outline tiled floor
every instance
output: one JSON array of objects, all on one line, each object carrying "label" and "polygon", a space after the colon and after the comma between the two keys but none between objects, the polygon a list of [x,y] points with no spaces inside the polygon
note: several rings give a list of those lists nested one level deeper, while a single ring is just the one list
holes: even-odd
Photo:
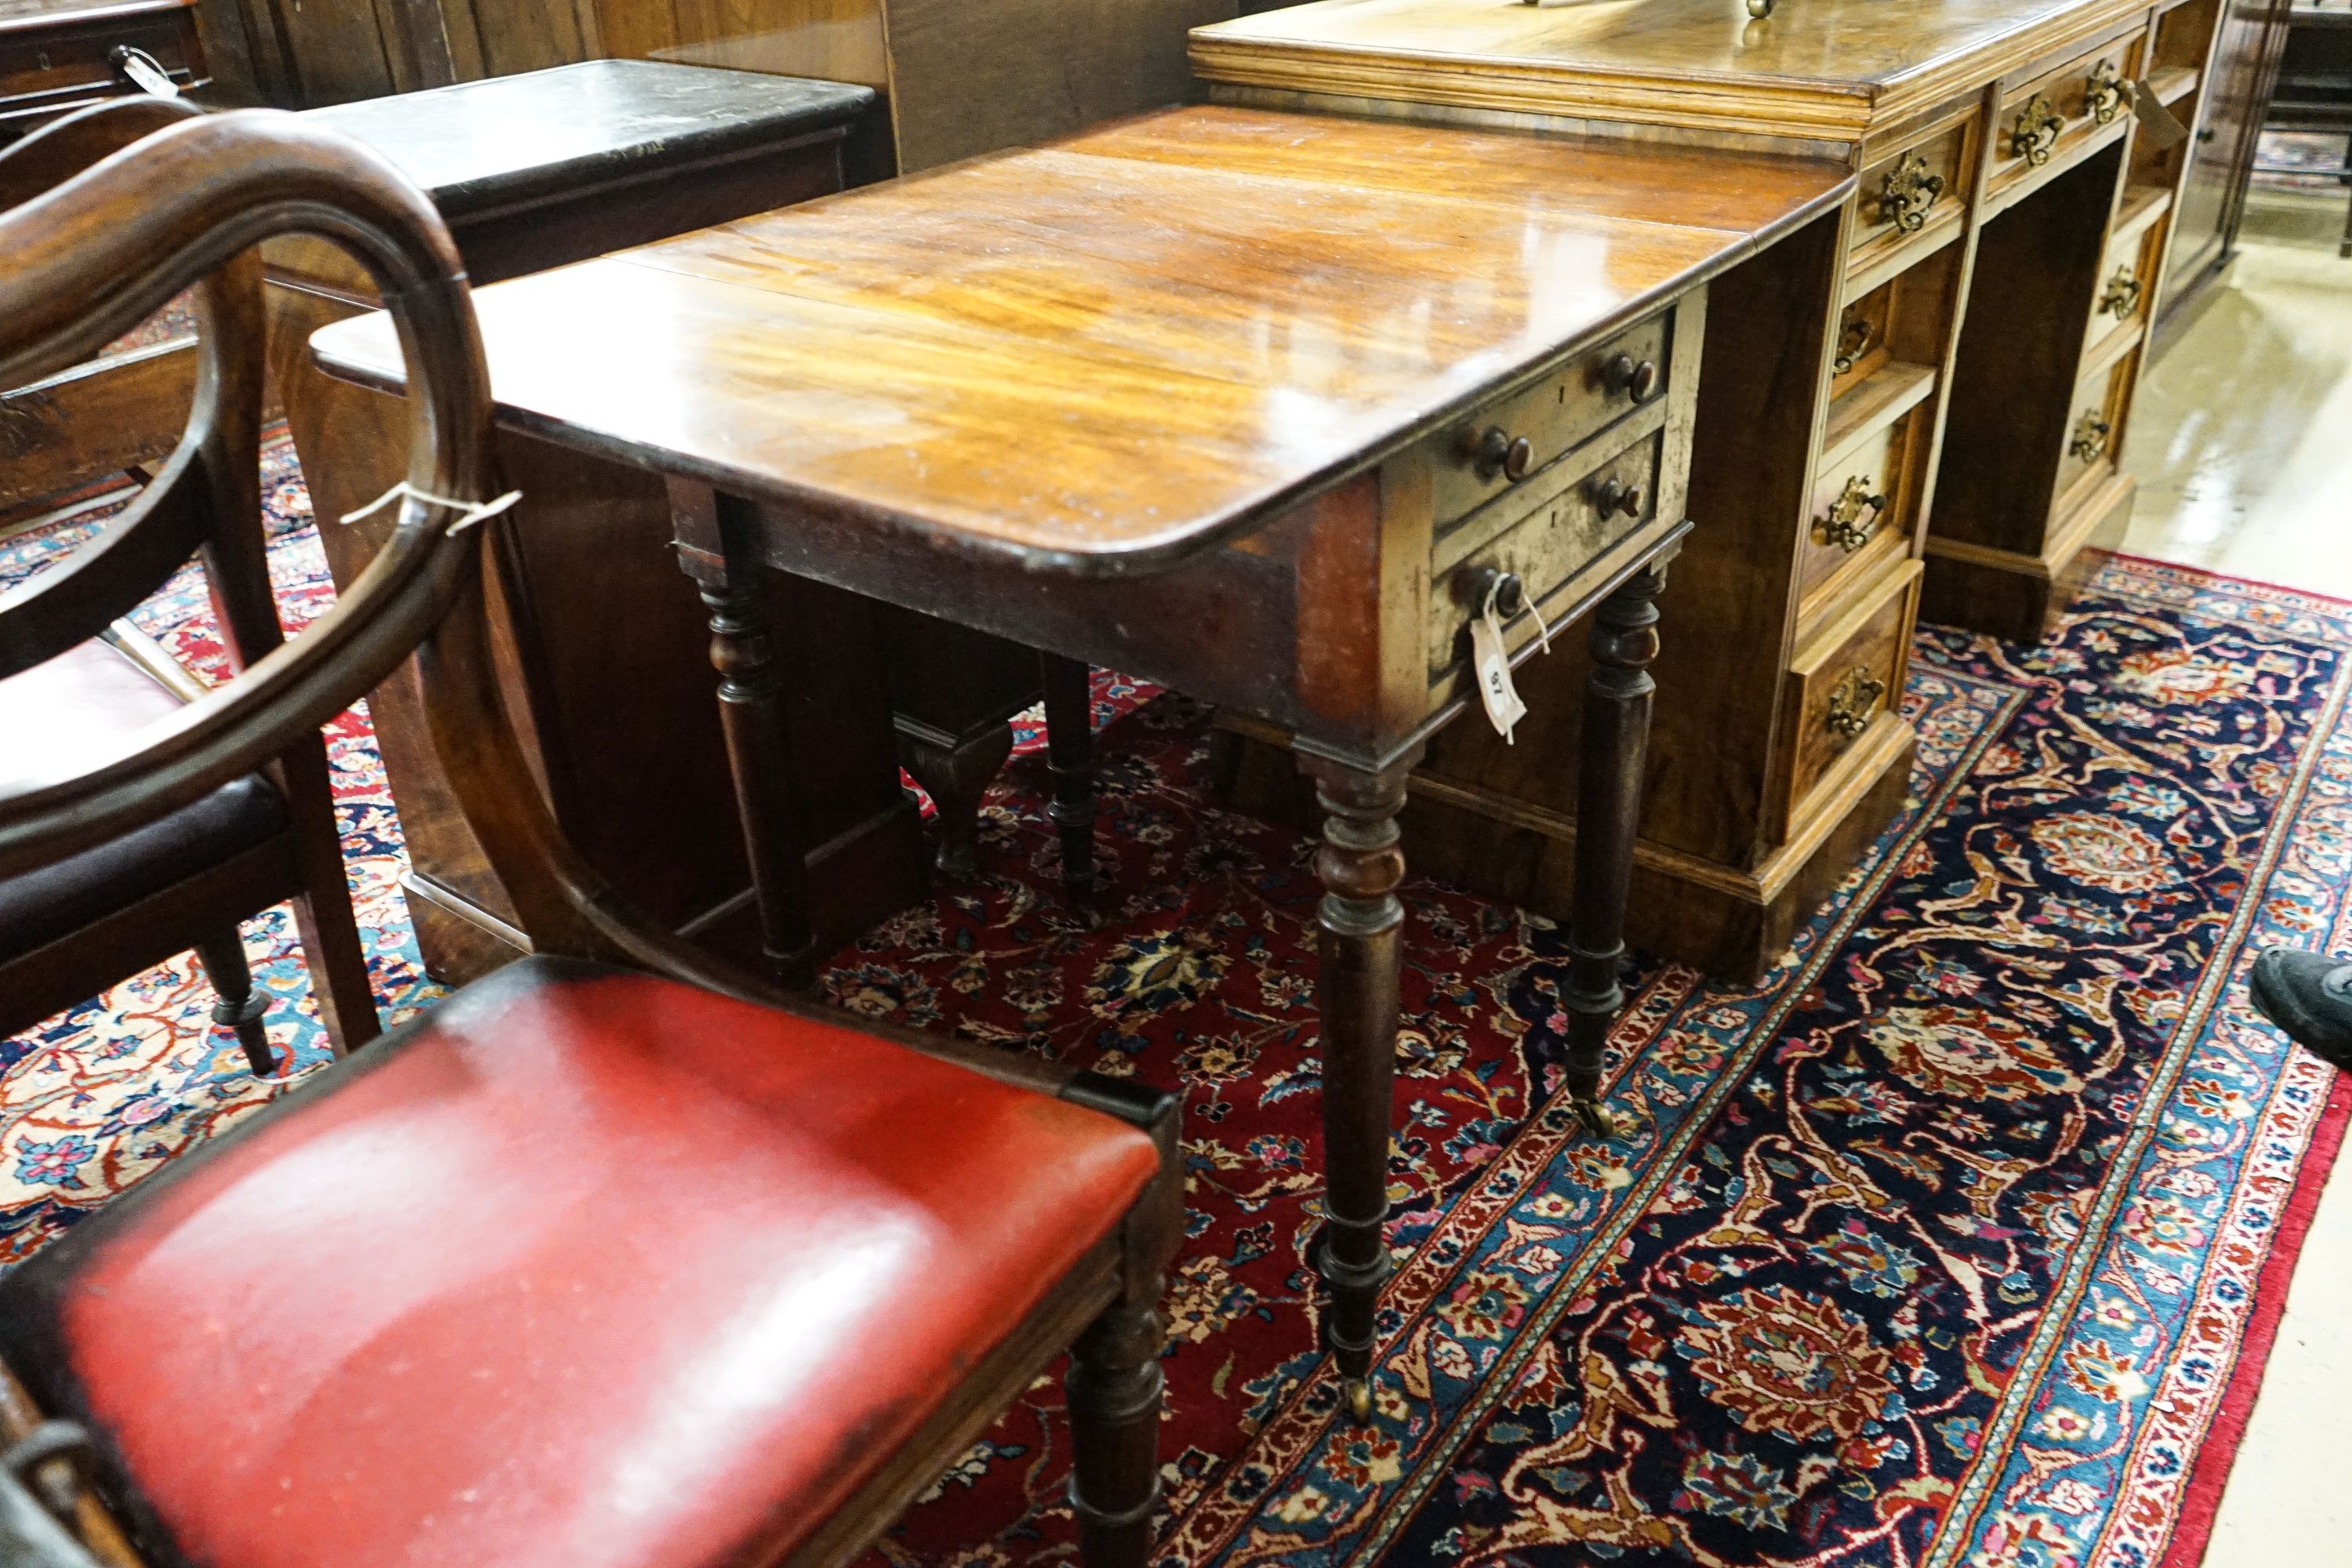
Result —
[{"label": "tiled floor", "polygon": [[[2352,598],[2352,262],[2335,255],[2344,216],[2341,195],[2288,198],[2258,195],[2244,229],[2245,247],[2223,294],[2145,376],[2126,462],[2142,484],[2126,549],[2139,553]],[[2205,1568],[2319,1568],[2352,1563],[2352,1489],[2345,1479],[2352,1436],[2352,1159],[2346,1161],[2323,1198],[2289,1294],[2288,1306],[2247,1435],[2227,1485]]]}]

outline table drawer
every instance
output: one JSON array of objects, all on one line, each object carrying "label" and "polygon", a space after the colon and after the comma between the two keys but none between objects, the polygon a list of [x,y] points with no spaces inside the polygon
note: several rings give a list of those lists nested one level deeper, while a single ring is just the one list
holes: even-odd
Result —
[{"label": "table drawer", "polygon": [[2003,97],[1990,131],[1994,142],[1990,187],[1995,193],[2033,177],[2039,170],[2059,162],[2065,151],[2132,117],[2122,86],[2137,73],[2142,40],[2138,35],[2127,33],[2085,51],[2015,89]]},{"label": "table drawer", "polygon": [[[1666,431],[1658,429],[1571,481],[1565,479],[1573,465],[1561,465],[1562,480],[1474,551],[1449,562],[1443,549],[1433,562],[1426,639],[1433,683],[1469,657],[1468,627],[1483,605],[1486,586],[1498,574],[1517,576],[1525,605],[1549,622],[1561,612],[1549,602],[1615,542],[1642,529],[1658,515],[1660,468]],[[1506,625],[1507,640],[1515,648],[1536,633],[1535,619],[1523,615]]]},{"label": "table drawer", "polygon": [[1670,390],[1674,312],[1668,310],[1637,324],[1594,349],[1560,364],[1547,377],[1492,404],[1429,439],[1433,515],[1440,531],[1511,489],[1532,479],[1539,470],[1637,407],[1666,398]]},{"label": "table drawer", "polygon": [[47,118],[89,102],[141,90],[113,67],[110,54],[119,45],[144,50],[184,89],[201,84],[202,57],[193,33],[192,12],[177,10],[151,17],[116,17],[100,22],[62,22],[55,27],[0,37],[0,143]]},{"label": "table drawer", "polygon": [[1798,658],[1788,675],[1788,700],[1790,825],[1803,821],[1808,816],[1808,797],[1825,781],[1838,760],[1886,713],[1898,709],[1920,569],[1916,561],[1902,561]]},{"label": "table drawer", "polygon": [[1864,269],[1920,235],[1961,218],[1969,202],[1969,118],[1948,123],[1865,168],[1858,180],[1855,218],[1847,261],[1849,272]]}]

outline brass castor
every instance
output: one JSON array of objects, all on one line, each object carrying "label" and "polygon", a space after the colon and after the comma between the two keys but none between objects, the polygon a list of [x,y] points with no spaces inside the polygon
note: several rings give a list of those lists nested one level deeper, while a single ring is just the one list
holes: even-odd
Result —
[{"label": "brass castor", "polygon": [[1345,1377],[1342,1384],[1343,1401],[1352,1421],[1359,1426],[1370,1426],[1372,1418],[1372,1393],[1369,1377]]},{"label": "brass castor", "polygon": [[1594,1135],[1604,1139],[1616,1137],[1617,1130],[1613,1116],[1597,1097],[1573,1099],[1571,1104],[1579,1118]]},{"label": "brass castor", "polygon": [[1751,17],[1761,19],[1770,16],[1774,8],[1775,0],[1747,0],[1746,8]]}]

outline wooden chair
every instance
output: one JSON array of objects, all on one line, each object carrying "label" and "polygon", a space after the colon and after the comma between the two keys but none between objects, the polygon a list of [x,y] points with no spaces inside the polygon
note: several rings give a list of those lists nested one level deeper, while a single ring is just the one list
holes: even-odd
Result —
[{"label": "wooden chair", "polygon": [[1158,1490],[1160,1293],[1182,1217],[1174,1099],[1137,1084],[855,1023],[736,975],[624,910],[560,834],[501,705],[479,570],[508,524],[462,527],[492,492],[487,378],[458,258],[426,199],[372,153],[282,114],[255,110],[175,124],[0,219],[0,381],[80,352],[197,277],[211,276],[215,405],[259,395],[257,240],[294,229],[336,240],[367,265],[398,321],[415,382],[412,460],[397,527],[335,608],[222,688],[158,721],[131,753],[71,775],[0,787],[0,876],[131,833],[264,764],[416,652],[435,735],[467,814],[539,948],[176,1161],[0,1279],[0,1354],[22,1384],[0,1389],[0,1436],[18,1439],[19,1494],[96,1557],[112,1551],[94,1492],[146,1563],[276,1568],[557,1562],[577,1568],[842,1562],[861,1550],[1068,1345],[1074,1506],[1089,1564],[1141,1564]]},{"label": "wooden chair", "polygon": [[[290,899],[323,1021],[338,1051],[362,1045],[380,1033],[364,957],[350,901],[323,741],[316,731],[289,735],[286,749],[200,798],[107,841],[0,879],[0,1036],[15,1033],[178,952],[194,949],[218,995],[214,1019],[235,1029],[254,1073],[271,1070],[263,995],[255,991],[239,929],[244,920]],[[258,488],[259,374],[226,340],[259,331],[258,318],[245,320],[235,271],[200,289],[200,387],[181,444],[134,501],[91,542],[0,601],[0,771],[14,772],[24,758],[105,754],[179,707],[188,693],[167,685],[173,667],[113,625],[194,556],[201,557],[231,665],[258,661],[283,640],[269,581]],[[132,141],[199,114],[186,100],[141,97],[80,110],[0,153],[0,210],[17,206]]]}]

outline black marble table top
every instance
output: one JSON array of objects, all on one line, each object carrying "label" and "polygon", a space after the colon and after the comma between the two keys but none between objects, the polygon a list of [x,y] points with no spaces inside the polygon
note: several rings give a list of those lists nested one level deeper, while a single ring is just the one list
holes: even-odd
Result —
[{"label": "black marble table top", "polygon": [[707,67],[631,59],[601,59],[309,110],[307,118],[371,145],[426,190],[446,217],[572,188],[586,180],[647,173],[845,124],[876,100],[874,89],[860,86]]}]

